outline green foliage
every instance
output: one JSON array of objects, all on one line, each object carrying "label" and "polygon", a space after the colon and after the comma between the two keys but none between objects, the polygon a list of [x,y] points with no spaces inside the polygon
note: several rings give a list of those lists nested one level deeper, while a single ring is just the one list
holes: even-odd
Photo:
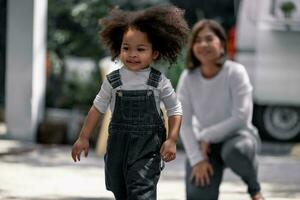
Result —
[{"label": "green foliage", "polygon": [[117,7],[128,10],[135,10],[144,8],[158,3],[161,4],[167,3],[167,0],[58,0],[50,0],[48,7],[48,46],[49,50],[55,52],[61,59],[65,55],[70,55],[82,57],[90,57],[97,60],[104,56],[105,52],[98,36],[101,27],[98,24],[99,19],[104,18],[112,8]]},{"label": "green foliage", "polygon": [[100,59],[103,53],[103,49],[98,37],[99,28],[98,24],[98,20],[106,15],[109,10],[113,7],[109,0],[62,0],[58,1],[50,0],[48,7],[49,10],[48,15],[48,48],[53,51],[61,58],[66,55],[70,55],[82,57],[90,57],[94,59]]},{"label": "green foliage", "polygon": [[78,73],[73,73],[73,78],[64,85],[63,89],[63,93],[66,94],[65,97],[61,103],[63,103],[64,107],[70,107],[68,108],[76,107],[85,105],[89,105],[93,102],[90,101],[95,97],[98,92],[100,88],[100,84],[99,80],[97,83],[97,79],[99,79],[99,74],[100,73],[95,71],[92,75],[91,79],[87,82],[82,82],[80,78]]},{"label": "green foliage", "polygon": [[70,108],[76,106],[89,105],[99,89],[99,85],[101,81],[99,69],[96,66],[95,71],[88,83],[80,81],[80,79],[76,77],[71,80],[66,80],[65,67],[65,57],[70,55],[78,57],[87,57],[92,59],[97,63],[104,56],[104,51],[98,36],[99,31],[98,20],[106,15],[109,10],[113,7],[109,0],[52,0],[48,2],[48,53],[51,72],[48,74],[46,102],[46,107]]},{"label": "green foliage", "polygon": [[93,100],[98,92],[100,88],[100,71],[96,68],[91,74],[88,80],[83,81],[80,77],[80,72],[73,72],[71,75],[72,78],[66,79],[60,79],[60,77],[52,73],[48,79],[47,88],[47,94],[46,105],[47,107],[68,108],[82,108],[87,109],[89,105],[91,105]]},{"label": "green foliage", "polygon": [[183,51],[178,57],[176,63],[169,68],[166,74],[166,75],[170,80],[172,84],[172,85],[175,89],[177,86],[178,80],[181,74],[185,67],[185,51]]},{"label": "green foliage", "polygon": [[169,4],[169,1],[167,0],[111,0],[112,3],[122,9],[129,10],[134,10],[147,8],[147,7],[159,4],[159,5],[168,4]]},{"label": "green foliage", "polygon": [[296,9],[296,5],[292,2],[290,1],[286,1],[288,2],[283,2],[280,7],[281,9],[281,10],[286,18],[290,18],[292,14]]},{"label": "green foliage", "polygon": [[93,59],[96,64],[100,59],[107,55],[107,51],[103,47],[99,38],[99,32],[101,27],[98,25],[99,19],[104,18],[112,8],[117,7],[128,10],[135,10],[145,8],[152,5],[163,4],[168,3],[168,0],[58,0],[50,0],[48,3],[48,53],[51,72],[48,74],[46,102],[47,107],[69,108],[87,105],[91,104],[93,99],[100,88],[101,79],[98,66],[95,71],[89,82],[82,82],[75,73],[73,80],[66,80],[65,60],[66,56],[84,57]]}]

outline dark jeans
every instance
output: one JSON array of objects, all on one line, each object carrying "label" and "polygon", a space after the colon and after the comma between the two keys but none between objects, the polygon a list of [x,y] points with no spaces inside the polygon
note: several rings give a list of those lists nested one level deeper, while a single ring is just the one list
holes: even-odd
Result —
[{"label": "dark jeans", "polygon": [[222,179],[224,169],[227,167],[237,174],[247,184],[248,188],[248,193],[252,196],[260,191],[260,186],[257,175],[258,167],[256,156],[256,151],[257,147],[256,140],[253,138],[239,135],[231,138],[222,143],[216,144],[211,144],[211,152],[209,156],[209,160],[213,167],[214,173],[212,177],[210,177],[210,185],[202,187],[201,186],[197,186],[189,180],[190,179],[192,168],[187,160],[186,165],[186,188],[187,200],[218,200],[219,193],[219,189]]}]

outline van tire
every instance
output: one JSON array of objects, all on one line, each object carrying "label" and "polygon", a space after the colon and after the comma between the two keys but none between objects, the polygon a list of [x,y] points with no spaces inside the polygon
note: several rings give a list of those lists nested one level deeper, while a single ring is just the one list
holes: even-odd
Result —
[{"label": "van tire", "polygon": [[278,106],[254,106],[254,116],[253,121],[259,130],[260,135],[264,139],[279,141],[285,142],[286,141],[295,141],[300,139],[300,107],[282,106]]}]

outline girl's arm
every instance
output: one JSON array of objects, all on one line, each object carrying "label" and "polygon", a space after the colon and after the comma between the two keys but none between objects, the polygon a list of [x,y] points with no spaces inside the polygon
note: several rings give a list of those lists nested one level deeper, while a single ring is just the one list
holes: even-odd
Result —
[{"label": "girl's arm", "polygon": [[112,92],[112,88],[110,84],[107,79],[105,79],[102,84],[101,88],[99,92],[95,98],[93,102],[93,105],[90,109],[85,120],[79,136],[72,149],[72,157],[75,162],[80,160],[80,155],[82,151],[84,151],[86,156],[88,155],[89,143],[89,139],[90,135],[94,129],[100,119],[102,121],[103,116],[106,111],[111,99]]},{"label": "girl's arm", "polygon": [[85,157],[87,157],[89,148],[89,138],[92,132],[96,126],[99,120],[102,120],[103,116],[103,114],[98,111],[95,106],[92,106],[89,111],[85,120],[79,136],[77,140],[74,144],[72,148],[72,157],[75,162],[78,160],[79,162],[80,160],[80,155],[83,150],[85,154]]},{"label": "girl's arm", "polygon": [[176,115],[168,117],[168,125],[169,129],[168,133],[168,137],[167,139],[163,144],[160,151],[162,158],[164,161],[168,162],[175,159],[176,157],[176,144],[179,133],[181,123],[181,119],[182,119],[181,115]]},{"label": "girl's arm", "polygon": [[168,128],[169,126],[168,134],[168,138],[166,138],[174,141],[177,142],[177,140],[179,133],[180,128],[182,119],[182,116],[180,115],[176,115],[168,117]]},{"label": "girl's arm", "polygon": [[91,132],[93,131],[100,119],[102,119],[103,115],[102,113],[98,111],[94,105],[90,108],[90,109],[85,120],[82,128],[80,134],[79,138],[84,138],[89,139]]},{"label": "girl's arm", "polygon": [[181,124],[182,116],[182,110],[181,105],[173,88],[169,79],[168,79],[163,75],[162,74],[161,87],[161,91],[160,96],[163,103],[164,103],[168,118],[168,138],[163,144],[161,148],[161,155],[163,160],[167,162],[168,162],[175,159],[176,157],[176,144]]}]

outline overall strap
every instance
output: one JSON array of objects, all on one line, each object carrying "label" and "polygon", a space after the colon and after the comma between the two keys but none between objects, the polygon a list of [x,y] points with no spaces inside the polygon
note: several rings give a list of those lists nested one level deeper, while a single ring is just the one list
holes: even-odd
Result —
[{"label": "overall strap", "polygon": [[114,89],[119,86],[122,85],[120,74],[119,69],[115,70],[110,73],[106,76],[108,81],[111,85],[113,88]]},{"label": "overall strap", "polygon": [[147,83],[147,85],[152,86],[156,88],[158,87],[158,85],[162,78],[161,77],[161,72],[151,67],[151,69]]}]

